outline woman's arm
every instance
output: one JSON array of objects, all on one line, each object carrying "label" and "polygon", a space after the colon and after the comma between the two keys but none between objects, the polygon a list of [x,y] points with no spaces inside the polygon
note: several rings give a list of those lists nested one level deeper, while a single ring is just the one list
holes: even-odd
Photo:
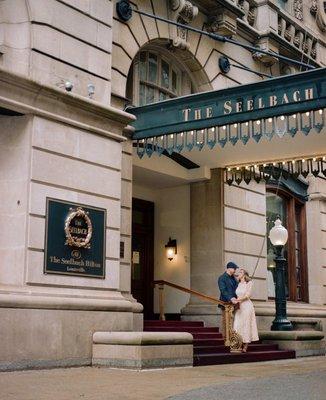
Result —
[{"label": "woman's arm", "polygon": [[252,288],[253,284],[252,281],[249,281],[246,285],[246,291],[245,295],[239,298],[238,297],[238,301],[243,302],[241,301],[249,300],[251,297],[252,292]]}]

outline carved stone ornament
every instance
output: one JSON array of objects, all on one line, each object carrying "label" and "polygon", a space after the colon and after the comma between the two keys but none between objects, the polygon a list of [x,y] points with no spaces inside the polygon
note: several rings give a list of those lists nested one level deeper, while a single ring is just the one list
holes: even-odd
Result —
[{"label": "carved stone ornament", "polygon": [[216,14],[218,15],[209,16],[207,22],[206,24],[205,22],[205,28],[208,32],[215,33],[225,36],[232,36],[236,34],[237,29],[237,25],[236,20],[226,13],[226,12],[221,11]]},{"label": "carved stone ornament", "polygon": [[[326,30],[326,19],[322,12],[323,8],[322,0],[313,0],[310,9],[310,13],[315,17],[317,26],[323,32],[325,32]],[[326,6],[326,2],[324,2],[324,7]]]},{"label": "carved stone ornament", "polygon": [[199,12],[198,7],[194,6],[190,1],[186,0],[170,0],[170,6],[172,10],[178,14],[178,18],[182,19],[184,24],[188,24],[192,22],[195,19]]},{"label": "carved stone ornament", "polygon": [[293,8],[294,10],[294,14],[297,19],[301,21],[303,20],[303,0],[294,0]]},{"label": "carved stone ornament", "polygon": [[254,60],[258,61],[262,63],[266,66],[269,67],[273,65],[278,62],[278,59],[275,57],[271,55],[264,54],[257,51],[258,52],[254,52],[252,56]]},{"label": "carved stone ornament", "polygon": [[312,0],[312,3],[310,9],[310,13],[315,16],[317,13],[319,8],[318,5],[318,1],[316,0]]},{"label": "carved stone ornament", "polygon": [[[87,212],[81,207],[77,207],[77,209],[70,208],[70,211],[65,221],[65,229],[66,240],[65,244],[74,247],[84,248],[89,249],[93,231],[92,224]],[[74,226],[73,221],[76,218],[82,219],[85,221],[87,228],[80,227]]]},{"label": "carved stone ornament", "polygon": [[[273,46],[269,40],[268,38],[263,38],[256,43],[257,51],[253,53],[252,58],[253,56],[253,59],[262,63],[266,66],[269,67],[273,65],[278,62],[278,58],[276,58],[273,54],[273,53],[277,53],[278,51],[277,47]],[[269,52],[271,54],[266,54],[259,52],[259,49]]]},{"label": "carved stone ornament", "polygon": [[[188,25],[195,19],[199,12],[198,7],[194,6],[190,1],[186,0],[170,0],[170,7],[174,14],[174,19],[178,22],[184,25]],[[173,46],[182,49],[187,49],[191,46],[187,41],[187,30],[181,27],[177,27],[175,36],[172,41]]]},{"label": "carved stone ornament", "polygon": [[249,25],[253,26],[255,21],[256,11],[255,13],[255,8],[250,6],[250,2],[247,0],[239,0],[238,3],[239,6],[244,12],[243,20],[249,24]]},{"label": "carved stone ornament", "polygon": [[253,26],[255,22],[256,18],[256,10],[255,8],[251,8],[248,13],[248,17],[247,17],[249,24],[249,25]]}]

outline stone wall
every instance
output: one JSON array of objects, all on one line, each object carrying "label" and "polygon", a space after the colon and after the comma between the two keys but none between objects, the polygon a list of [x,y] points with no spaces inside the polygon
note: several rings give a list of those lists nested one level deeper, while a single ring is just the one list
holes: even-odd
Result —
[{"label": "stone wall", "polygon": [[[120,292],[129,290],[128,279],[120,269],[120,228],[123,233],[130,232],[130,218],[131,174],[124,166],[122,171],[122,153],[125,139],[122,135],[122,130],[132,118],[129,114],[95,102],[73,93],[66,93],[57,88],[51,88],[2,70],[0,88],[1,105],[8,110],[12,107],[12,115],[1,115],[0,145],[1,165],[0,170],[1,194],[0,223],[3,228],[0,237],[1,262],[0,269],[0,308],[1,318],[0,335],[3,340],[0,349],[0,369],[6,369],[47,366],[84,365],[91,362],[92,333],[96,330],[133,330],[135,321],[134,314],[140,313],[142,309],[140,305],[125,298]],[[105,279],[51,274],[44,274],[46,198],[56,199],[107,209],[105,263]],[[125,206],[130,213],[125,217],[120,216]],[[121,181],[129,185],[129,191],[121,187]]]},{"label": "stone wall", "polygon": [[111,78],[112,26],[112,11],[113,5],[110,0],[65,0],[61,1],[53,0],[5,0],[0,2],[0,33],[3,32],[3,40],[2,47],[4,54],[0,58],[0,67],[10,71],[20,73],[43,84],[64,88],[64,81],[71,81],[74,85],[73,91],[83,96],[88,97],[88,84],[95,84],[94,99],[105,104],[110,104]]},{"label": "stone wall", "polygon": [[266,233],[266,200],[265,196],[266,192],[265,185],[252,182],[248,185],[244,184],[229,186],[224,184],[224,231],[225,239],[224,250],[225,264],[229,261],[233,261],[247,270],[251,276],[255,270],[254,279],[253,300],[267,300],[267,282],[266,241],[265,237]]}]

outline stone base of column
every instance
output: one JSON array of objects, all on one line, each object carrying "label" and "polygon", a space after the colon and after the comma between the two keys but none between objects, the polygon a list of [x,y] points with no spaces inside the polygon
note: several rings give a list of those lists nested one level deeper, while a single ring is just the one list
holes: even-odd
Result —
[{"label": "stone base of column", "polygon": [[93,346],[92,365],[113,368],[134,369],[139,370],[144,369],[193,366],[193,338],[190,333],[180,332],[96,332],[93,336]]},{"label": "stone base of column", "polygon": [[259,331],[259,337],[264,343],[273,344],[277,344],[281,350],[294,350],[297,357],[301,357],[322,355],[326,355],[326,350],[324,336],[323,332],[313,331]]},{"label": "stone base of column", "polygon": [[36,293],[32,295],[21,291],[17,293],[0,293],[0,335],[1,339],[0,350],[0,371],[80,366],[91,365],[92,357],[92,334],[96,331],[132,331],[135,325],[142,329],[142,306],[138,303],[128,301],[117,292],[107,293],[107,297],[91,297],[54,295],[45,291],[39,292],[35,289]]}]

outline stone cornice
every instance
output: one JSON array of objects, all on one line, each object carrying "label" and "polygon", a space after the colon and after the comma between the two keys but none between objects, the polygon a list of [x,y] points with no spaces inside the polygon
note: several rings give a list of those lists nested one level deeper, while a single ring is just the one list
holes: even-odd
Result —
[{"label": "stone cornice", "polygon": [[47,309],[72,310],[99,311],[131,312],[136,313],[140,313],[143,309],[142,305],[136,302],[132,302],[125,299],[123,297],[115,299],[107,299],[99,298],[63,296],[45,295],[38,295],[7,292],[0,292],[0,308]]},{"label": "stone cornice", "polygon": [[[295,26],[296,29],[300,29],[306,31],[307,31],[306,26],[304,22],[297,19],[294,15],[290,14],[286,11],[284,9],[280,8],[278,4],[277,4],[271,0],[253,0],[253,4],[254,4],[258,7],[262,6],[267,5],[274,10],[283,18],[287,20],[291,25]],[[326,42],[323,38],[323,34],[318,28],[316,23],[316,29],[309,28],[309,33],[307,33],[311,36],[312,34],[316,40],[326,46]]]},{"label": "stone cornice", "polygon": [[117,109],[110,106],[106,106],[100,103],[74,93],[69,93],[58,88],[42,84],[33,80],[29,79],[24,76],[16,74],[0,69],[0,106],[6,108],[25,114],[37,115],[49,119],[64,123],[85,130],[120,141],[126,140],[121,133],[125,126],[135,119],[133,115]]},{"label": "stone cornice", "polygon": [[[299,303],[287,302],[288,317],[295,317],[326,318],[326,306],[313,304],[303,303]],[[257,316],[275,316],[275,301],[268,301],[264,302],[258,301],[254,301],[255,312]]]},{"label": "stone cornice", "polygon": [[297,29],[302,29],[300,30],[307,31],[308,36],[314,36],[314,39],[326,46],[326,42],[323,38],[323,36],[319,30],[320,29],[313,30],[311,29],[307,30],[306,25],[302,22],[294,17],[283,10],[279,8],[277,8],[273,4],[273,8],[277,10],[278,14],[280,15],[289,22]]},{"label": "stone cornice", "polygon": [[310,194],[309,195],[309,201],[326,201],[326,193],[312,193]]},{"label": "stone cornice", "polygon": [[[260,36],[261,38],[266,37],[268,37],[277,43],[284,48],[286,48],[287,51],[296,55],[298,59],[302,59],[302,53],[297,47],[290,43],[275,32],[271,30],[269,30],[264,32],[260,32]],[[310,63],[311,64],[320,67],[321,65],[314,59],[310,57],[305,54],[305,59],[309,59]]]},{"label": "stone cornice", "polygon": [[233,2],[230,0],[193,0],[193,3],[197,5],[201,12],[205,14],[209,13],[210,15],[222,7],[224,8],[222,9],[228,10],[235,14],[237,17],[241,17],[244,15],[244,11]]}]

